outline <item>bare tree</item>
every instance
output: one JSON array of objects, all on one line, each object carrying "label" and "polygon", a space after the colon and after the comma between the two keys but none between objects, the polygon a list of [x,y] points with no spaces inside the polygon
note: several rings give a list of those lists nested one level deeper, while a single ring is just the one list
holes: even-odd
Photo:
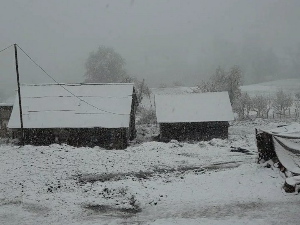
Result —
[{"label": "bare tree", "polygon": [[86,71],[84,76],[86,77],[85,82],[97,82],[101,83],[120,82],[126,82],[128,77],[124,68],[125,64],[125,61],[119,53],[115,52],[113,48],[102,46],[100,46],[96,52],[91,52],[85,64]]},{"label": "bare tree", "polygon": [[230,71],[226,73],[221,67],[218,67],[215,74],[212,76],[208,82],[203,82],[202,81],[200,85],[198,85],[198,89],[202,92],[215,92],[228,91],[231,103],[233,104],[237,98],[238,99],[241,95],[241,93],[240,86],[242,82],[242,72],[238,66],[233,66],[230,70]]},{"label": "bare tree", "polygon": [[137,95],[137,99],[139,103],[141,102],[145,95],[146,96],[149,98],[150,98],[151,91],[150,89],[145,82],[145,80],[139,81],[136,78],[135,87],[136,85]]},{"label": "bare tree", "polygon": [[249,95],[247,94],[249,93],[245,93],[243,96],[243,98],[242,98],[244,102],[246,113],[247,118],[251,117],[249,116],[251,115],[249,115],[252,108],[253,102]]},{"label": "bare tree", "polygon": [[300,109],[300,92],[299,92],[295,94],[295,99],[294,103],[296,110],[296,116],[299,117]]},{"label": "bare tree", "polygon": [[266,118],[269,118],[269,113],[273,106],[273,97],[272,99],[271,95],[268,95],[266,98],[266,108],[265,115],[266,113]]},{"label": "bare tree", "polygon": [[164,83],[160,83],[162,84],[159,84],[159,88],[166,88],[168,86]]},{"label": "bare tree", "polygon": [[183,86],[183,83],[179,81],[174,81],[172,85],[172,86],[176,87]]},{"label": "bare tree", "polygon": [[207,81],[209,82],[201,81],[202,82],[198,85],[197,86],[197,90],[194,91],[197,92],[203,92],[201,93],[208,92],[213,92],[212,87],[212,86],[211,82]]},{"label": "bare tree", "polygon": [[238,115],[239,119],[242,119],[249,118],[249,116],[252,106],[252,101],[248,93],[243,93],[238,97],[240,98],[235,99],[233,105],[233,109]]},{"label": "bare tree", "polygon": [[202,81],[198,87],[199,88],[201,92],[215,92],[228,91],[227,84],[228,83],[227,78],[226,72],[220,67],[219,66],[216,70],[215,74],[212,76],[208,82]]},{"label": "bare tree", "polygon": [[228,80],[228,73],[227,75],[224,69],[223,69],[219,66],[216,70],[216,71],[213,77],[212,75],[211,82],[211,87],[212,91],[216,92],[221,91],[228,91],[228,85],[229,87]]},{"label": "bare tree", "polygon": [[240,87],[242,83],[242,73],[241,69],[237,66],[233,66],[230,70],[227,76],[227,91],[228,91],[231,102],[232,102],[236,99],[241,95],[241,92]]},{"label": "bare tree", "polygon": [[266,98],[262,95],[256,95],[252,100],[252,110],[256,112],[257,113],[257,117],[263,117],[263,113],[267,111],[267,98]]},{"label": "bare tree", "polygon": [[292,95],[286,94],[282,91],[284,90],[281,90],[276,93],[276,96],[273,103],[273,107],[277,113],[280,113],[281,115],[285,115],[286,110],[288,110],[293,104],[293,98],[290,96]]},{"label": "bare tree", "polygon": [[136,95],[138,103],[139,103],[143,100],[144,96],[148,96],[146,97],[150,98],[151,92],[150,88],[149,88],[144,79],[141,81],[139,80],[135,77],[131,77],[127,76],[124,81],[124,82],[129,83],[134,83],[135,91],[136,91]]}]

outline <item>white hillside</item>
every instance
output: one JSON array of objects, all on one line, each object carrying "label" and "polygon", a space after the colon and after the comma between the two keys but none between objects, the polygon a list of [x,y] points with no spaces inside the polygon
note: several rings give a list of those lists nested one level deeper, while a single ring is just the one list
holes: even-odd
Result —
[{"label": "white hillside", "polygon": [[242,92],[246,92],[251,96],[259,94],[267,95],[271,95],[275,94],[278,90],[282,89],[284,92],[289,93],[294,95],[295,93],[300,91],[300,79],[286,79],[282,80],[279,80],[250,85],[246,85],[241,87]]}]

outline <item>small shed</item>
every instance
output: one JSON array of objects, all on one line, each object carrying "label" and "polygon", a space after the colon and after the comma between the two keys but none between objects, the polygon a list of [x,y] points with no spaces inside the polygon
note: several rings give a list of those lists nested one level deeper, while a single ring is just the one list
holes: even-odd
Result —
[{"label": "small shed", "polygon": [[8,128],[7,130],[7,127],[11,114],[13,108],[13,104],[5,103],[0,103],[0,137],[9,137],[10,133]]},{"label": "small shed", "polygon": [[[80,84],[57,84],[21,85],[22,112],[24,131],[24,141],[26,144],[41,145],[48,145],[54,143],[64,143],[75,146],[99,146],[107,148],[121,149],[126,148],[129,140],[134,139],[136,134],[135,125],[135,114],[137,105],[137,101],[135,91],[133,84],[117,83],[112,84],[88,83]],[[12,130],[15,137],[20,137],[20,122],[18,97],[17,95],[13,108],[12,114],[8,126]]]},{"label": "small shed", "polygon": [[168,95],[155,95],[156,114],[160,129],[160,139],[163,141],[168,141],[173,139],[181,141],[186,140],[209,140],[213,138],[228,138],[228,133],[229,121],[233,121],[234,117],[228,93],[226,92],[215,92],[211,93],[196,93],[190,94]]}]

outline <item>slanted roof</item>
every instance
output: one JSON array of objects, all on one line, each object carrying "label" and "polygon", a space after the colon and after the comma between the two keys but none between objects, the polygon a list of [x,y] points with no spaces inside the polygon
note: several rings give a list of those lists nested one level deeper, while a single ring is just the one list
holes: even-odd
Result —
[{"label": "slanted roof", "polygon": [[[24,128],[91,128],[95,127],[112,128],[124,128],[129,127],[133,90],[133,84],[98,84],[52,84],[30,85],[21,85],[22,109]],[[14,106],[8,126],[10,128],[20,128],[18,95],[15,100]],[[81,99],[75,97],[67,91],[68,90]]]},{"label": "slanted roof", "polygon": [[230,121],[234,119],[233,113],[228,94],[227,92],[216,92],[212,93],[196,93],[192,94],[172,95],[155,95],[156,114],[158,123],[169,123],[192,122],[201,122],[224,121]]}]

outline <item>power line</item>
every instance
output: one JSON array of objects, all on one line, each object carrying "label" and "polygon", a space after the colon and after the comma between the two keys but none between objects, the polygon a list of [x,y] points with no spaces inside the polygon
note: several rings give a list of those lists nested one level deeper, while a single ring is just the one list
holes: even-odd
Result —
[{"label": "power line", "polygon": [[119,115],[130,115],[128,114],[121,114],[105,110],[99,108],[87,102],[74,94],[70,91],[57,81],[51,76],[39,65],[22,49],[19,45],[17,45],[20,50],[37,66],[38,67],[50,78],[57,84],[72,95],[81,101],[94,108],[100,111],[112,114]]},{"label": "power line", "polygon": [[13,46],[13,44],[1,50],[0,51],[0,52],[4,51]]}]

